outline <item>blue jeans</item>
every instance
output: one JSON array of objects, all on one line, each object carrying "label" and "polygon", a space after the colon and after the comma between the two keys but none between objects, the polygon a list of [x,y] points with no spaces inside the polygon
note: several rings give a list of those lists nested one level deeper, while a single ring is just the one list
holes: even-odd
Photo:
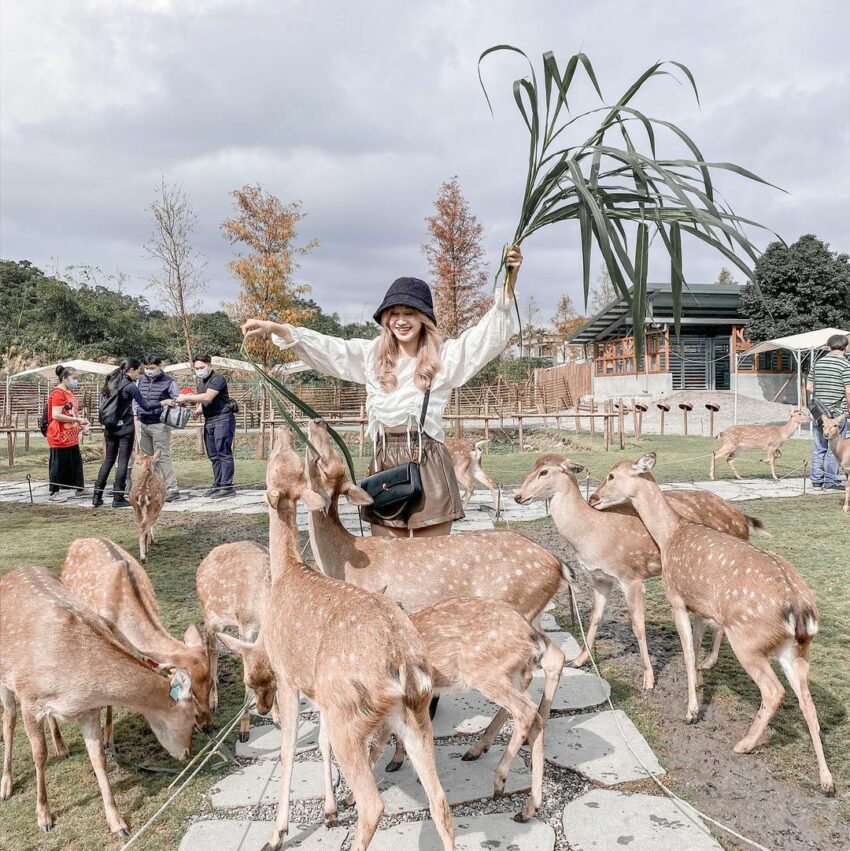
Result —
[{"label": "blue jeans", "polygon": [[[836,458],[829,450],[828,441],[825,437],[822,425],[819,420],[812,423],[812,434],[813,440],[811,462],[811,479],[813,486],[836,487],[843,486],[842,477]],[[846,419],[841,427],[840,432],[843,437],[847,437],[848,423]]]},{"label": "blue jeans", "polygon": [[233,483],[234,469],[233,445],[236,429],[236,419],[234,414],[225,414],[206,420],[204,426],[204,436],[206,451],[212,464],[214,477],[213,487],[231,487]]}]

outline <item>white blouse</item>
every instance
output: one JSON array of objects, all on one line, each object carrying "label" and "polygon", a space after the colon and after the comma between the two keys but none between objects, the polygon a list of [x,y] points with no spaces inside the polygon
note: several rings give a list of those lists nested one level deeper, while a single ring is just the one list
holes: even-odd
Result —
[{"label": "white blouse", "polygon": [[[281,349],[292,349],[311,368],[340,379],[366,385],[366,407],[369,435],[374,442],[387,428],[405,425],[416,430],[420,418],[424,395],[414,383],[415,358],[400,356],[397,366],[398,387],[388,392],[381,387],[373,365],[377,339],[343,339],[325,335],[303,327],[287,326],[294,342],[287,343],[277,335],[272,335],[273,342]],[[464,385],[484,366],[501,353],[518,329],[513,303],[502,288],[497,290],[494,305],[476,324],[465,331],[457,338],[443,341],[440,354],[441,366],[433,381],[423,430],[438,442],[445,442],[445,436],[442,425],[442,416],[453,389]]]}]

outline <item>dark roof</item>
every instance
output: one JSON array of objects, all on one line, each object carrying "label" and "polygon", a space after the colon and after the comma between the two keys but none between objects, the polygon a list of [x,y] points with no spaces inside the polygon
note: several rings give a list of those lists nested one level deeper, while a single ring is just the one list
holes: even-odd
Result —
[{"label": "dark roof", "polygon": [[[682,292],[682,323],[689,324],[727,322],[731,324],[747,324],[741,312],[740,286],[736,284],[689,284]],[[619,297],[590,319],[569,338],[568,342],[574,344],[588,343],[625,335],[631,327],[631,309],[625,299]],[[672,286],[670,282],[647,283],[647,324],[667,325],[673,322]]]}]

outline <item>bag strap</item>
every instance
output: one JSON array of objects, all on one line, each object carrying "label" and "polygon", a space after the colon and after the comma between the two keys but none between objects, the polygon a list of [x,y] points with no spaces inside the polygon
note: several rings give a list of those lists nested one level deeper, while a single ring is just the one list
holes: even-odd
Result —
[{"label": "bag strap", "polygon": [[423,403],[419,422],[420,430],[424,427],[431,389],[429,385],[424,394]]}]

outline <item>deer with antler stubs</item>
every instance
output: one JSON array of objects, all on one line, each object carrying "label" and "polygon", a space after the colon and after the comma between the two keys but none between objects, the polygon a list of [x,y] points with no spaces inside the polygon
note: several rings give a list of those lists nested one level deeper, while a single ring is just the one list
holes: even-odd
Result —
[{"label": "deer with antler stubs", "polygon": [[846,477],[845,498],[843,509],[844,514],[850,512],[850,437],[843,437],[840,430],[847,418],[847,414],[834,418],[823,415],[822,422],[824,434],[828,441],[829,449],[838,462],[839,467]]},{"label": "deer with antler stubs", "polygon": [[738,451],[743,448],[756,448],[766,450],[767,456],[764,460],[769,463],[773,480],[778,480],[775,468],[775,462],[781,455],[781,447],[794,434],[799,424],[810,422],[810,414],[804,410],[793,410],[787,422],[781,425],[738,425],[732,426],[719,433],[717,437],[721,442],[720,446],[712,455],[710,478],[715,479],[716,460],[725,458],[737,479],[742,479],[735,465],[735,458]]},{"label": "deer with antler stubs", "polygon": [[166,501],[166,483],[162,474],[155,465],[160,456],[160,450],[156,450],[152,455],[135,455],[136,471],[135,469],[129,500],[134,510],[139,531],[139,560],[143,565],[146,561],[147,552],[154,540],[153,528]]},{"label": "deer with antler stubs", "polygon": [[[210,663],[210,710],[215,713],[218,707],[217,679],[218,661],[218,649],[215,633],[230,627],[236,627],[239,638],[249,642],[256,640],[263,622],[270,586],[269,550],[264,546],[251,540],[219,545],[211,550],[201,563],[196,574],[196,587],[203,614],[207,647]],[[242,743],[248,741],[250,723],[249,714],[246,709],[241,720],[239,738]]]},{"label": "deer with antler stubs", "polygon": [[[550,513],[560,533],[574,549],[579,563],[587,570],[593,589],[593,601],[586,646],[571,665],[579,668],[587,662],[612,588],[616,583],[621,588],[628,606],[633,631],[639,646],[643,669],[643,687],[649,689],[654,688],[655,678],[645,638],[644,585],[646,580],[661,573],[660,551],[633,510],[595,510],[582,496],[576,477],[585,467],[561,456],[550,454],[539,458],[514,498],[518,503],[525,504],[535,500],[550,499]],[[707,492],[672,491],[664,494],[670,505],[684,516],[744,539],[748,538],[750,523],[761,525],[721,499]],[[723,634],[720,630],[714,638],[718,654]],[[595,493],[590,500],[591,505],[598,498]],[[710,664],[717,660],[713,650]]]},{"label": "deer with antler stubs", "polygon": [[488,488],[494,507],[498,513],[499,502],[493,481],[482,468],[481,463],[484,447],[490,441],[484,440],[473,442],[459,438],[446,439],[446,447],[450,455],[458,483],[464,491],[463,504],[464,509],[468,506],[475,489],[475,481],[479,482]]},{"label": "deer with antler stubs", "polygon": [[[651,452],[634,463],[626,461],[616,464],[597,491],[602,506],[630,499],[661,553],[663,584],[683,649],[688,685],[687,723],[697,722],[699,712],[696,654],[707,622],[723,628],[737,658],[761,692],[761,705],[746,736],[733,747],[736,753],[750,753],[758,745],[785,693],[769,662],[775,657],[796,695],[809,730],[818,763],[821,787],[827,795],[834,795],[834,783],[824,755],[816,709],[809,690],[809,651],[818,627],[818,613],[812,593],[791,563],[728,535],[684,519],[670,507],[651,473],[657,459]],[[694,616],[693,628],[688,613]]]},{"label": "deer with antler stubs", "polygon": [[12,750],[18,697],[35,767],[37,823],[44,832],[52,829],[54,822],[47,800],[45,769],[47,755],[43,724],[45,716],[78,720],[103,801],[107,823],[114,835],[129,836],[127,825],[118,810],[109,783],[100,727],[100,709],[106,705],[120,705],[143,715],[164,747],[175,759],[184,760],[189,756],[195,716],[190,675],[185,669],[175,669],[168,678],[153,671],[129,642],[91,609],[79,602],[54,574],[44,568],[34,567],[14,571],[0,579],[0,694],[3,705],[4,764],[0,790],[0,801],[9,798],[12,792]]},{"label": "deer with antler stubs", "polygon": [[[296,523],[296,501],[302,499],[308,509],[321,510],[325,501],[306,485],[303,461],[295,450],[292,432],[281,429],[267,469],[267,499],[269,504],[270,552],[273,580],[265,619],[256,642],[250,643],[219,633],[221,642],[244,656],[246,685],[256,692],[259,711],[269,711],[276,691],[281,730],[281,780],[277,818],[267,849],[279,848],[288,830],[290,785],[299,713],[299,691],[311,699],[321,712],[323,721],[320,745],[325,755],[331,746],[341,770],[354,795],[359,815],[353,850],[365,851],[385,809],[372,774],[367,749],[368,742],[387,725],[404,743],[428,797],[431,814],[445,850],[454,848],[452,818],[435,767],[432,732],[428,709],[432,694],[432,680],[424,642],[402,610],[387,598],[324,575],[301,562]],[[337,805],[326,799],[326,818],[331,821]]]}]

